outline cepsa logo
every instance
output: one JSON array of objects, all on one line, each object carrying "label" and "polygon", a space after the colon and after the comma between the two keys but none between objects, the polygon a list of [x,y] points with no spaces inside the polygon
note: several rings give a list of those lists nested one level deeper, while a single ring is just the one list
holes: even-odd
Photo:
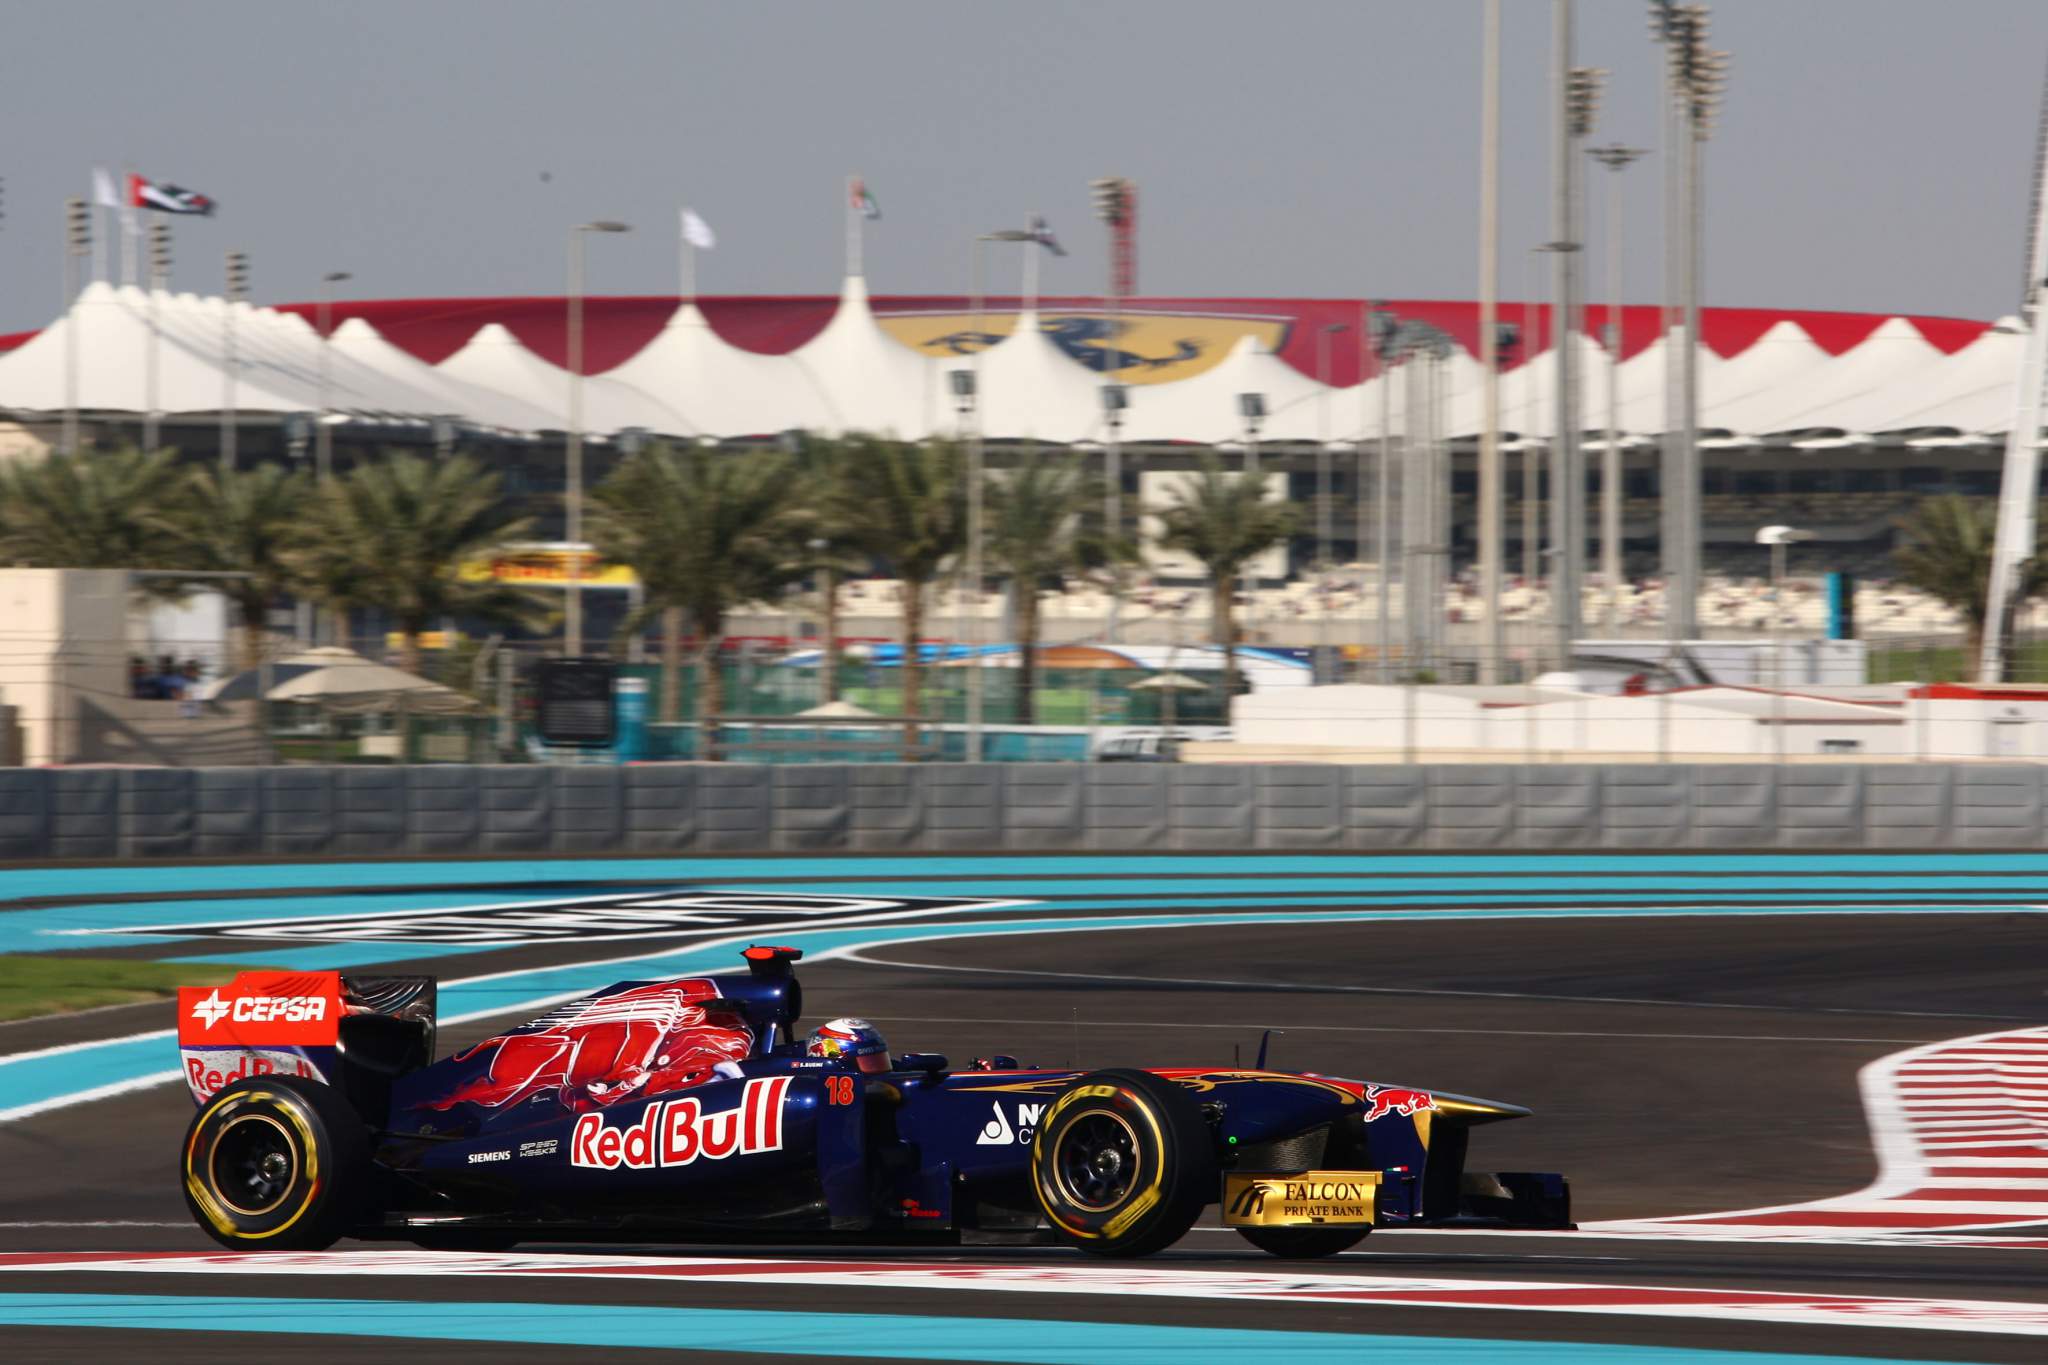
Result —
[{"label": "cepsa logo", "polygon": [[610,1127],[601,1113],[587,1113],[579,1117],[571,1137],[570,1165],[603,1170],[668,1168],[689,1165],[702,1158],[710,1161],[782,1149],[782,1106],[792,1078],[785,1076],[747,1080],[739,1107],[705,1115],[698,1097],[686,1097],[648,1105],[640,1119],[629,1127]]},{"label": "cepsa logo", "polygon": [[179,1034],[181,1044],[215,1045],[332,1045],[336,1040],[342,1011],[339,973],[241,972],[228,987],[179,989]]},{"label": "cepsa logo", "polygon": [[226,1086],[245,1077],[270,1075],[297,1076],[324,1083],[326,1079],[309,1059],[297,1053],[279,1050],[199,1049],[186,1048],[181,1051],[188,1085],[196,1100],[205,1101]]}]

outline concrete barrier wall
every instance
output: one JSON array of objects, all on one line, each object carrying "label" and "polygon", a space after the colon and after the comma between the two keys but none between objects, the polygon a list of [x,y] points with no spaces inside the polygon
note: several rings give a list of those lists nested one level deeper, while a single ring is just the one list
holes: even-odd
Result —
[{"label": "concrete barrier wall", "polygon": [[2042,848],[2046,768],[2026,765],[1127,765],[1022,763],[981,765],[654,765],[623,767],[478,766],[72,770],[0,769],[0,859],[110,860],[851,851],[1201,851],[1268,850]]}]

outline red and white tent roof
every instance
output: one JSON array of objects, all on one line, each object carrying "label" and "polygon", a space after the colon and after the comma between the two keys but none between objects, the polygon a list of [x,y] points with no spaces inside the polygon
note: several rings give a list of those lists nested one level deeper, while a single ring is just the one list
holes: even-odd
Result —
[{"label": "red and white tent roof", "polygon": [[[1243,438],[1239,394],[1264,395],[1262,440],[1295,443],[1376,438],[1383,382],[1363,346],[1366,307],[1357,301],[1135,300],[1106,322],[1093,300],[1051,300],[1032,312],[995,300],[986,310],[1004,336],[982,350],[959,340],[966,308],[956,299],[872,299],[860,277],[848,277],[836,301],[591,299],[582,425],[594,437],[633,428],[676,438],[753,438],[793,429],[884,432],[915,439],[961,429],[952,372],[976,371],[975,418],[989,439],[1076,443],[1104,439],[1103,350],[1142,334],[1117,377],[1131,381],[1121,435],[1129,441],[1218,444]],[[1703,430],[1725,444],[1821,447],[1874,440],[1932,445],[1993,441],[2009,421],[2022,339],[2012,322],[1707,309],[1699,362]],[[330,411],[380,421],[451,418],[476,427],[525,433],[568,428],[572,385],[562,361],[559,299],[337,304],[338,324],[326,351],[303,311],[233,305],[233,403],[244,412]],[[42,415],[66,408],[76,354],[75,403],[84,410],[214,414],[229,400],[229,306],[218,300],[93,284],[52,325],[0,352],[0,410]],[[1641,440],[1666,427],[1665,348],[1654,308],[1628,308],[1619,382],[1621,428]],[[1553,346],[1504,373],[1500,422],[1512,439],[1544,441],[1555,429]],[[1468,350],[1455,347],[1440,369],[1447,435],[1471,436],[1480,426],[1480,368]],[[1572,338],[1583,363],[1586,429],[1608,423],[1603,308]],[[1471,305],[1419,302],[1392,305],[1466,345],[1477,322]],[[1407,425],[1408,383],[1395,373],[1390,406],[1397,433]],[[1158,349],[1184,331],[1174,355]]]}]

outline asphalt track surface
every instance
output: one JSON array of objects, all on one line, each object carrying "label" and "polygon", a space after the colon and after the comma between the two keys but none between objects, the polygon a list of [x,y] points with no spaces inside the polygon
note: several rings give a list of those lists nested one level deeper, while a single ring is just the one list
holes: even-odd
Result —
[{"label": "asphalt track surface", "polygon": [[[1700,913],[1471,917],[1474,907],[1560,906],[1535,889],[1473,889],[1485,859],[1441,859],[1468,874],[1442,889],[1371,897],[1372,860],[1343,860],[1353,889],[1322,890],[1317,859],[1223,883],[1236,861],[1218,858],[1205,872],[1148,875],[1147,927],[898,937],[804,966],[807,1018],[865,1014],[899,1048],[967,1057],[1002,1050],[1050,1066],[1233,1064],[1275,1028],[1274,1065],[1513,1100],[1537,1115],[1474,1135],[1474,1167],[1567,1171],[1581,1221],[1648,1220],[1810,1200],[1860,1189],[1878,1172],[1858,1071],[1901,1050],[1963,1036],[2048,1025],[2048,858],[2023,867],[1969,863],[1945,886],[1915,887],[1900,866],[1867,859],[1850,891],[1792,872],[1748,903],[1644,862],[1646,885],[1595,903],[1670,904]],[[1922,1360],[2041,1361],[2043,1336],[1705,1317],[971,1288],[879,1283],[856,1266],[1063,1268],[1096,1264],[1058,1249],[623,1248],[679,1267],[669,1278],[400,1274],[158,1274],[73,1270],[0,1275],[0,1324],[51,1319],[122,1327],[0,1325],[0,1356],[19,1361],[97,1359],[121,1350],[156,1360],[387,1360],[400,1345],[447,1361],[644,1360],[663,1347],[741,1359],[1252,1359],[1287,1352],[1311,1359],[1656,1359],[1650,1348]],[[1380,1231],[1353,1253],[1304,1266],[1265,1258],[1222,1229],[1200,1227],[1147,1270],[1410,1279],[2048,1304],[2048,1242],[1732,1241],[1586,1234],[1487,1236]],[[0,1252],[213,1251],[187,1218],[172,1173],[190,1107],[181,1087],[158,1085],[0,1123]],[[592,866],[586,891],[698,885],[840,892],[861,882],[844,860],[697,867],[695,877],[618,862]],[[350,947],[354,964],[415,965],[450,979],[611,959],[672,944],[584,942],[479,950]],[[167,875],[156,890],[15,898],[0,921],[92,907],[138,925],[233,914],[235,899],[184,895]],[[1035,925],[1050,908],[1123,924],[1131,898],[1100,875],[1057,873],[978,920]],[[171,1028],[167,1004],[0,1026],[0,1055]],[[323,949],[204,944],[168,937],[91,940],[81,951],[306,963]],[[508,869],[505,882],[446,895],[425,872],[378,903],[444,906],[563,896]],[[1185,923],[1311,903],[1323,907],[1399,904],[1411,918]],[[791,1264],[794,1283],[748,1283],[708,1271],[739,1256]],[[1520,860],[1591,888],[1612,886],[1614,860]],[[1004,895],[933,859],[926,894]],[[446,1026],[444,1051],[532,1012]],[[242,895],[287,885],[286,868],[251,868]],[[898,858],[887,872],[897,893],[911,889]],[[586,987],[615,978],[590,966]]]}]

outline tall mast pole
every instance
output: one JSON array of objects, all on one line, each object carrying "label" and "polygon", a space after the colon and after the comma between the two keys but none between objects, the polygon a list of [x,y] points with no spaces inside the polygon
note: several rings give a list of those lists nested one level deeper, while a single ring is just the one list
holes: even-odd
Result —
[{"label": "tall mast pole", "polygon": [[1590,150],[1591,155],[1610,170],[1607,251],[1609,305],[1604,336],[1607,366],[1607,420],[1601,484],[1601,519],[1602,575],[1605,586],[1604,629],[1610,634],[1618,633],[1621,623],[1621,518],[1623,465],[1620,424],[1619,369],[1623,356],[1623,293],[1624,289],[1623,210],[1620,172],[1646,152],[1642,149],[1615,144]]},{"label": "tall mast pole", "polygon": [[1483,45],[1479,275],[1480,279],[1480,361],[1482,369],[1482,421],[1479,455],[1479,567],[1481,599],[1487,616],[1486,636],[1478,674],[1482,683],[1497,684],[1505,651],[1505,626],[1501,603],[1502,565],[1504,545],[1503,494],[1500,441],[1500,400],[1498,346],[1499,268],[1500,0],[1485,0]]},{"label": "tall mast pole", "polygon": [[1579,562],[1583,554],[1583,479],[1578,460],[1579,428],[1575,324],[1577,283],[1573,137],[1571,115],[1573,30],[1571,0],[1553,0],[1552,250],[1555,309],[1555,432],[1551,450],[1551,533],[1553,560],[1550,573],[1552,616],[1559,667],[1569,667],[1573,642],[1579,632]]}]

